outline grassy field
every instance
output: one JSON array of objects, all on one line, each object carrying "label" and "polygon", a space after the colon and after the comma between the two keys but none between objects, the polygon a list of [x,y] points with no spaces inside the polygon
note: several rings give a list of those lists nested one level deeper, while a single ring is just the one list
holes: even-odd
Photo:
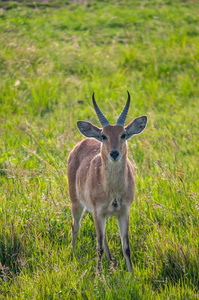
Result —
[{"label": "grassy field", "polygon": [[[198,197],[199,175],[199,78],[199,1],[171,1],[167,0],[147,1],[93,1],[80,3],[70,2],[0,2],[0,85],[0,299],[174,299],[199,299],[199,201]],[[92,215],[88,213],[84,216],[77,244],[76,256],[72,262],[70,256],[71,234],[71,219],[67,180],[67,158],[70,151],[82,137],[77,129],[76,120],[88,120],[100,126],[92,107],[91,96],[94,91],[96,99],[109,120],[114,124],[127,98],[127,88],[131,94],[132,100],[126,124],[136,117],[146,114],[148,118],[148,125],[144,133],[129,140],[129,157],[135,166],[136,186],[136,199],[131,208],[130,233],[130,243],[132,251],[133,273],[129,275],[122,251],[116,220],[112,217],[107,224],[107,233],[111,251],[117,266],[110,266],[104,255],[102,275],[96,276],[96,238]]]}]

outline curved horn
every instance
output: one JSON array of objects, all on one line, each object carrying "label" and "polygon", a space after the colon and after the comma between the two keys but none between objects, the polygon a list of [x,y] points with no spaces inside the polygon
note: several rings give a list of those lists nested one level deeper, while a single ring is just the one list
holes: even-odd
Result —
[{"label": "curved horn", "polygon": [[96,102],[94,97],[94,93],[93,92],[92,99],[94,108],[101,124],[103,128],[106,126],[110,125],[109,121],[107,119],[101,111],[98,106]]},{"label": "curved horn", "polygon": [[118,118],[117,123],[116,121],[116,125],[124,126],[125,121],[128,111],[130,103],[130,94],[127,90],[128,96],[128,98],[125,106],[123,110]]}]

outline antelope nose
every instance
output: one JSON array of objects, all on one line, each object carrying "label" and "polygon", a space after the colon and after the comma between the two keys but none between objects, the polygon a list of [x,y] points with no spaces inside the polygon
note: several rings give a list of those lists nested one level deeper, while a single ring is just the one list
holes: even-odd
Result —
[{"label": "antelope nose", "polygon": [[119,151],[115,150],[113,150],[110,152],[110,156],[112,160],[117,160],[119,157]]}]

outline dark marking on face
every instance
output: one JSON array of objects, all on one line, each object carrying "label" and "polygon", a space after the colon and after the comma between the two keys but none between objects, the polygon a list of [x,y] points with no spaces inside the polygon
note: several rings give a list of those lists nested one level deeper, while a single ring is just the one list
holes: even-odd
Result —
[{"label": "dark marking on face", "polygon": [[112,203],[113,207],[116,208],[117,208],[118,204],[117,199],[114,199]]}]

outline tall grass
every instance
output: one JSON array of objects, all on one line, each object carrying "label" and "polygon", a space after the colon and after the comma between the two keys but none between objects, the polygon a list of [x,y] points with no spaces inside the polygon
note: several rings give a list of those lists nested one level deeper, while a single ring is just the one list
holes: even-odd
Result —
[{"label": "tall grass", "polygon": [[[56,1],[47,3],[15,2],[1,2],[0,19],[0,125],[0,265],[0,294],[2,299],[187,299],[198,299],[199,295],[199,218],[198,187],[199,183],[198,164],[198,142],[199,84],[198,80],[199,62],[198,20],[199,6],[195,1],[126,1],[90,1],[81,3]],[[92,215],[86,214],[83,219],[74,260],[70,258],[71,220],[67,181],[67,158],[70,151],[82,137],[77,130],[76,120],[88,120],[99,125],[91,104],[92,91],[110,122],[115,122],[126,100],[126,89],[131,92],[132,100],[127,122],[140,115],[147,114],[149,121],[147,128],[142,135],[129,140],[129,157],[135,166],[136,182],[136,199],[131,208],[130,233],[130,243],[132,251],[133,273],[128,275],[122,251],[116,220],[112,218],[107,221],[108,240],[116,264],[110,266],[104,257],[101,277],[96,277],[96,238]]]}]

